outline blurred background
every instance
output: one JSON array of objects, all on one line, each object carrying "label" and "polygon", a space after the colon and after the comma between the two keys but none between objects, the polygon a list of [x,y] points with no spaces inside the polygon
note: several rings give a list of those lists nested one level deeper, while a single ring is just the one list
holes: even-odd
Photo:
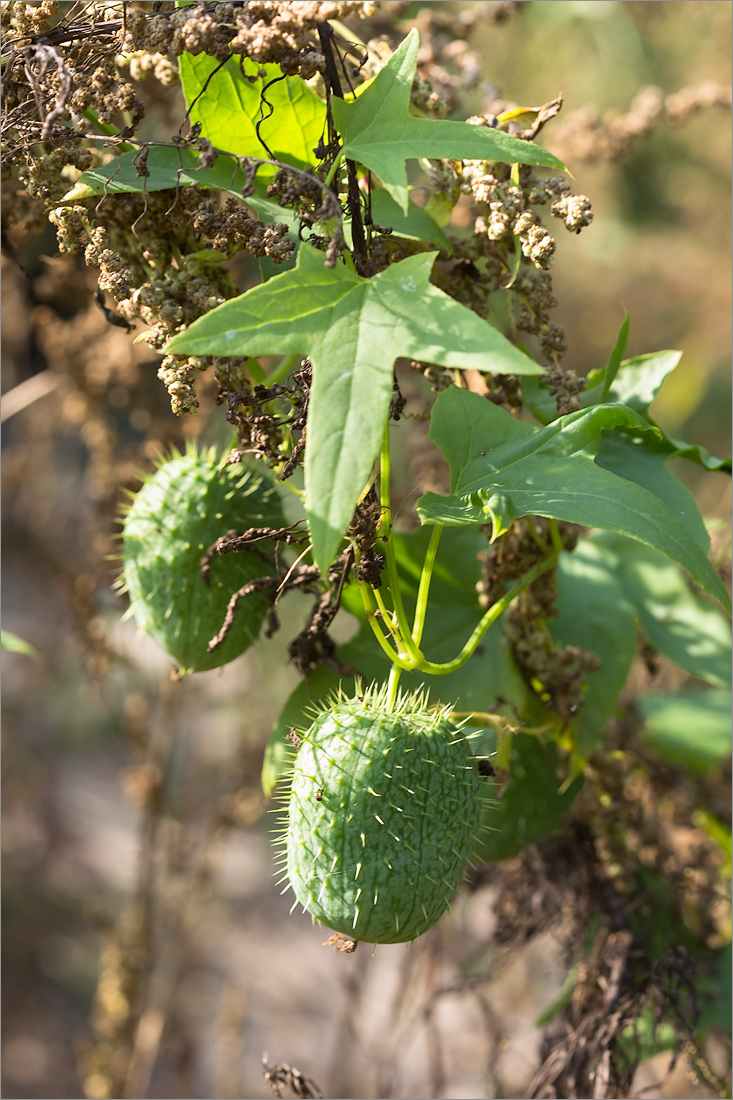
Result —
[{"label": "blurred background", "polygon": [[[122,1096],[265,1097],[260,1058],[295,1065],[331,1097],[508,1097],[524,1095],[539,1062],[541,1033],[534,1023],[559,994],[566,973],[552,931],[509,953],[491,943],[495,924],[490,885],[459,902],[454,915],[415,944],[339,955],[320,945],[324,938],[273,884],[269,817],[258,780],[269,729],[299,677],[287,659],[287,644],[311,607],[308,598],[290,595],[280,632],[228,667],[172,684],[167,658],[122,617],[127,604],[112,590],[121,492],[163,447],[196,435],[209,442],[227,439],[224,413],[204,384],[197,416],[176,420],[149,349],[109,323],[94,302],[95,278],[78,257],[59,256],[52,228],[38,234],[12,229],[8,238],[20,264],[2,255],[3,627],[28,641],[38,656],[3,652],[3,1096],[20,1097],[107,1097],[120,1049],[131,1050]],[[724,455],[730,447],[730,2],[624,2],[620,0],[536,0],[528,3],[387,3],[403,32],[440,12],[470,22],[469,43],[480,59],[481,79],[452,117],[468,117],[496,98],[534,107],[563,92],[564,110],[543,132],[542,142],[572,167],[574,191],[590,197],[596,220],[577,238],[558,226],[553,282],[569,347],[565,363],[582,373],[604,364],[626,307],[632,317],[628,356],[677,347],[685,354],[652,410],[666,432]],[[716,1095],[661,1055],[638,1072],[633,1095],[676,1097]],[[694,490],[704,516],[729,522],[729,481],[683,463],[677,471]],[[183,112],[175,85],[166,91],[149,81],[150,121],[169,136]],[[139,1024],[133,1012],[151,926],[158,940],[147,1011]],[[728,1072],[724,1042],[708,1054],[720,1074]],[[468,989],[460,977],[480,959],[480,979]],[[335,633],[346,638],[353,628],[344,620]]]}]

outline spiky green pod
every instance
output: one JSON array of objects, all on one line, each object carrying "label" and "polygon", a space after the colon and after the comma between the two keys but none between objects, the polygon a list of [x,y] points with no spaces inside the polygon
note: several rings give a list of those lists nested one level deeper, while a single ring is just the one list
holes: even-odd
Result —
[{"label": "spiky green pod", "polygon": [[375,943],[393,943],[413,940],[433,925],[450,905],[474,846],[482,803],[482,786],[477,764],[465,737],[449,719],[449,711],[427,711],[423,695],[402,695],[390,711],[386,704],[386,689],[368,691],[363,698],[335,700],[302,736],[295,759],[288,798],[288,823],[284,838],[287,877],[299,903],[319,921],[354,940]]},{"label": "spiky green pod", "polygon": [[242,654],[258,635],[269,605],[265,596],[255,593],[245,597],[225,642],[211,654],[207,650],[208,642],[221,630],[230,596],[256,577],[274,573],[274,568],[251,550],[213,557],[208,587],[200,576],[201,558],[212,543],[231,530],[243,531],[253,527],[285,525],[278,495],[270,480],[241,465],[223,465],[213,448],[200,454],[192,447],[184,454],[177,453],[163,462],[135,496],[124,520],[122,586],[129,594],[131,612],[141,630],[150,635],[184,672],[208,670],[223,665]]}]

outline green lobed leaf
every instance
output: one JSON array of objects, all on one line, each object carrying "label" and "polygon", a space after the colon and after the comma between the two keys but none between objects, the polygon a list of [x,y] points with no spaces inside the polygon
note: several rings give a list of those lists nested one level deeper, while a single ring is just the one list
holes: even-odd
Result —
[{"label": "green lobed leaf", "polygon": [[305,463],[306,504],[316,563],[324,573],[335,555],[378,454],[392,394],[394,360],[401,355],[458,368],[519,374],[537,372],[541,369],[488,323],[428,282],[436,252],[413,255],[366,280],[343,265],[328,270],[323,255],[305,242],[299,249],[297,266],[213,310],[169,342],[166,352],[221,356],[300,353],[310,355],[313,373]]},{"label": "green lobed leaf", "polygon": [[[475,585],[480,575],[479,553],[486,548],[486,537],[474,529],[451,529],[443,532],[430,591],[430,606],[421,645],[430,660],[447,661],[458,653],[482,616]],[[526,709],[529,693],[497,625],[489,629],[476,653],[462,668],[446,676],[428,677],[418,672],[403,672],[399,686],[411,691],[425,686],[431,704],[449,703],[462,712],[506,711],[510,718]],[[356,690],[356,680],[347,673],[341,675],[320,665],[291,695],[277,721],[265,753],[262,778],[264,792],[269,795],[292,756],[292,745],[286,738],[291,728],[310,725],[309,709],[341,684],[348,695]],[[356,672],[364,684],[387,682],[391,666],[377,643],[365,618],[359,594],[353,587],[344,594],[343,606],[360,621],[356,635],[337,649],[337,659]],[[408,534],[392,534],[407,614],[414,612],[420,574],[430,533],[424,527]],[[506,702],[497,706],[498,697]]]},{"label": "green lobed leaf", "polygon": [[649,423],[660,431],[660,437],[655,439],[650,433],[608,432],[604,437],[596,459],[599,464],[643,485],[662,499],[678,516],[705,549],[709,548],[709,540],[703,528],[694,500],[688,490],[664,465],[673,457],[683,457],[707,470],[731,473],[731,459],[716,459],[704,448],[671,438],[661,431],[650,413],[650,406],[660,391],[667,377],[678,365],[682,352],[664,351],[625,360],[608,387],[608,363],[603,370],[590,372],[587,389],[581,395],[581,406],[586,407],[607,399],[605,394],[640,413]]},{"label": "green lobed leaf", "polygon": [[[681,351],[665,350],[635,357],[622,361],[618,367],[609,374],[609,363],[601,371],[591,371],[588,376],[586,389],[580,394],[581,406],[586,407],[609,400],[621,402],[648,418],[650,405],[660,391],[666,378],[677,366],[682,356]],[[628,333],[628,314],[625,322]]]},{"label": "green lobed leaf", "polygon": [[649,692],[639,698],[638,704],[647,724],[642,732],[643,739],[654,748],[662,758],[696,773],[703,772],[727,759],[731,753],[731,711],[732,697],[730,691],[712,689],[693,691],[682,691],[672,696]]},{"label": "green lobed leaf", "polygon": [[332,97],[331,104],[335,125],[342,138],[344,155],[362,164],[378,176],[396,203],[407,213],[408,193],[405,163],[407,159],[432,158],[469,159],[540,165],[566,170],[561,161],[546,150],[492,128],[472,126],[464,122],[409,117],[408,112],[411,89],[415,75],[419,41],[418,31],[413,28],[368,88],[351,102]]},{"label": "green lobed leaf", "polygon": [[616,578],[620,598],[630,603],[651,646],[660,654],[695,676],[717,687],[731,688],[731,638],[729,624],[723,615],[697,591],[692,589],[674,564],[660,552],[633,540],[608,532],[597,532],[591,539],[582,541],[578,548],[586,555],[591,552],[608,572]]},{"label": "green lobed leaf", "polygon": [[687,443],[670,437],[669,441],[672,447],[669,457],[680,457],[692,462],[704,469],[713,472],[726,473],[730,475],[733,469],[733,460],[731,456],[721,459],[714,456],[704,447]]},{"label": "green lobed leaf", "polygon": [[[298,76],[284,76],[278,64],[260,64],[240,56],[230,57],[224,65],[206,53],[195,55],[183,52],[179,61],[179,72],[191,123],[200,123],[202,135],[216,148],[232,154],[268,158],[267,146],[276,159],[301,168],[319,163],[313,151],[318,145],[327,120],[325,102]],[[255,126],[260,117],[264,118],[260,129],[261,141]]]},{"label": "green lobed leaf", "polygon": [[514,857],[527,843],[533,843],[549,835],[558,828],[584,784],[581,774],[566,786],[558,748],[554,742],[541,740],[529,734],[514,734],[510,751],[509,778],[499,800],[484,809],[481,821],[484,830],[472,858],[484,861],[492,861]]},{"label": "green lobed leaf", "polygon": [[[634,609],[627,598],[619,576],[610,568],[602,546],[592,537],[580,541],[572,553],[562,553],[559,558],[556,575],[557,595],[557,617],[550,620],[547,625],[555,641],[565,646],[572,645],[596,653],[602,662],[600,670],[584,674],[587,688],[586,696],[572,727],[575,751],[584,759],[589,757],[603,736],[606,722],[615,710],[619,695],[627,678],[636,650],[636,627]],[[662,561],[668,565],[667,559],[660,555]]]},{"label": "green lobed leaf", "polygon": [[648,490],[663,502],[685,528],[706,555],[710,550],[710,538],[693,496],[686,486],[667,468],[666,463],[671,456],[669,441],[648,431],[641,432],[620,430],[604,431],[595,459],[597,465]]},{"label": "green lobed leaf", "polygon": [[[446,457],[451,469],[451,497],[470,503],[459,522],[492,522],[495,538],[507,530],[513,519],[534,514],[613,531],[657,548],[684,567],[699,584],[729,610],[731,604],[724,585],[693,536],[665,504],[645,488],[604,469],[593,461],[603,431],[621,426],[661,434],[634,411],[619,404],[605,404],[564,416],[542,429],[518,421],[502,409],[471,392],[452,387],[439,395],[433,410],[430,436]],[[428,492],[417,504],[422,523],[450,522],[445,513],[456,510],[455,502]]]},{"label": "green lobed leaf", "polygon": [[[668,437],[659,427],[650,414],[650,406],[660,391],[667,377],[678,365],[682,352],[669,350],[638,356],[624,361],[614,370],[613,363],[619,340],[604,369],[589,372],[586,388],[579,395],[581,408],[588,408],[608,400],[621,403],[641,414],[648,423],[659,430],[659,438],[632,436],[627,443],[635,450],[624,459],[615,459],[631,471],[640,461],[645,468],[646,487],[658,492],[668,503],[675,495],[681,508],[690,497],[675,477],[663,469],[663,464],[673,457],[683,457],[707,470],[731,473],[731,458],[719,459],[711,456],[705,448]],[[531,377],[523,380],[523,398],[528,409],[541,423],[548,424],[558,418],[556,401],[546,385],[539,378]],[[627,444],[622,439],[616,446],[616,451]],[[600,464],[606,464],[599,455]]]},{"label": "green lobed leaf", "polygon": [[618,331],[616,342],[603,369],[603,377],[600,401],[604,402],[608,401],[612,385],[618,373],[622,361],[622,357],[628,343],[629,321],[629,314],[625,312],[623,321]]},{"label": "green lobed leaf", "polygon": [[[623,353],[628,335],[628,315],[625,315],[614,347],[605,366],[601,369],[591,370],[587,376],[585,389],[578,395],[581,408],[587,408],[600,403],[611,401],[623,403],[649,419],[649,407],[661,389],[666,377],[676,368],[682,355],[680,351],[667,350],[643,355],[617,362],[618,356]],[[523,381],[523,399],[531,414],[544,425],[558,418],[557,404],[547,385],[537,377]]]},{"label": "green lobed leaf", "polygon": [[731,686],[731,639],[727,620],[698,591],[692,590],[677,567],[664,554],[631,539],[600,530],[581,540],[573,552],[560,554],[557,570],[557,617],[547,623],[553,638],[562,645],[575,645],[598,654],[602,663],[600,670],[586,674],[587,693],[582,707],[571,725],[576,751],[587,759],[603,735],[606,722],[616,709],[618,697],[626,680],[636,648],[636,624],[642,628],[650,645],[660,654],[692,674],[716,686]]}]

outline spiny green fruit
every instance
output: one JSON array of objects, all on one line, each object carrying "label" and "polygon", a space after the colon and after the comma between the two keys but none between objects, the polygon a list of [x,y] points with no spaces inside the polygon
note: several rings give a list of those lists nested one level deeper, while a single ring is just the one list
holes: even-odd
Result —
[{"label": "spiny green fruit", "polygon": [[283,838],[286,875],[299,903],[323,924],[358,942],[389,943],[411,941],[430,928],[449,907],[474,846],[482,804],[482,780],[465,737],[450,720],[450,708],[428,711],[423,694],[403,695],[388,709],[386,688],[368,690],[363,697],[334,699],[301,737],[287,794],[288,822]]},{"label": "spiny green fruit", "polygon": [[276,490],[269,479],[240,464],[223,465],[214,448],[200,453],[192,446],[183,454],[173,452],[134,496],[124,521],[121,587],[129,592],[130,610],[141,630],[150,635],[184,672],[208,670],[227,663],[242,654],[258,635],[270,602],[257,592],[244,598],[225,642],[211,654],[206,645],[221,630],[230,596],[255,577],[274,573],[274,568],[252,550],[213,556],[208,587],[200,574],[202,556],[215,540],[233,530],[241,531],[254,527],[283,527],[284,521]]}]

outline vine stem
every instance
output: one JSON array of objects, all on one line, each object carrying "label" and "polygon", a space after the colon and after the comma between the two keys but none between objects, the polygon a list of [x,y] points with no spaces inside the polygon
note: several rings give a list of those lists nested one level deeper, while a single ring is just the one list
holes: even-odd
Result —
[{"label": "vine stem", "polygon": [[441,665],[423,660],[419,670],[431,675],[445,675],[457,670],[473,655],[487,630],[501,615],[517,595],[556,564],[557,554],[553,555],[531,569],[499,600],[488,609],[460,653],[454,660]]},{"label": "vine stem", "polygon": [[389,675],[388,686],[387,707],[388,711],[392,711],[396,700],[399,681],[403,669],[398,664],[393,664]]},{"label": "vine stem", "polygon": [[262,381],[268,385],[271,386],[290,374],[294,367],[300,362],[303,357],[300,353],[295,353],[284,357],[282,361],[267,375],[263,375]]},{"label": "vine stem", "polygon": [[557,525],[557,521],[553,518],[549,518],[548,523],[548,529],[552,543],[557,554],[565,548]]},{"label": "vine stem", "polygon": [[[364,223],[361,210],[361,195],[359,187],[356,163],[349,157],[345,158],[347,181],[347,208],[351,216],[351,225],[352,245],[351,254],[358,274],[363,274],[367,258],[367,246]],[[344,98],[332,43],[334,32],[328,21],[317,23],[317,31],[325,65],[324,75],[327,88],[327,118],[329,146],[333,146],[338,137],[335,130],[331,111],[330,96],[333,95],[340,99]]]},{"label": "vine stem", "polygon": [[400,659],[397,651],[392,647],[377,623],[377,618],[372,602],[373,591],[366,581],[359,581],[359,588],[367,620],[380,646],[392,664],[405,669],[411,669],[417,666],[411,661],[404,661]]},{"label": "vine stem", "polygon": [[[398,637],[402,650],[398,655],[403,667],[419,667],[424,659],[417,643],[413,640],[413,636],[403,602],[394,547],[391,535],[390,464],[389,420],[384,430],[380,455],[380,505],[382,517],[380,536],[384,539],[385,553],[389,590],[392,597]],[[409,662],[406,666],[405,659]]]},{"label": "vine stem", "polygon": [[[416,645],[414,639],[410,637],[411,652],[396,650],[392,647],[377,623],[377,617],[372,601],[373,591],[367,582],[360,581],[359,586],[367,619],[381,648],[392,662],[393,669],[389,676],[391,686],[393,672],[395,677],[394,692],[402,671],[419,671],[431,675],[446,675],[456,671],[466,663],[474,653],[488,629],[503,613],[514,599],[527,587],[556,564],[556,554],[530,569],[500,600],[487,610],[458,656],[451,661],[441,664],[428,661]],[[393,626],[392,631],[398,644],[406,639]],[[380,607],[380,615],[385,616]]]},{"label": "vine stem", "polygon": [[[380,455],[380,506],[382,517],[379,536],[384,542],[388,583],[394,610],[391,614],[380,593],[372,589],[366,581],[359,581],[359,587],[367,619],[380,646],[392,662],[389,683],[389,706],[395,701],[399,679],[403,670],[418,670],[429,675],[447,675],[461,668],[475,652],[488,629],[500,617],[517,595],[555,565],[561,546],[558,532],[550,529],[554,550],[544,560],[533,567],[487,610],[461,651],[451,662],[435,663],[427,660],[420,648],[428,605],[429,592],[442,526],[435,524],[427,549],[419,584],[414,622],[410,630],[401,592],[396,558],[391,537],[390,456],[389,421],[384,430]],[[377,622],[379,614],[394,638],[394,649]]]},{"label": "vine stem", "polygon": [[435,525],[431,533],[429,545],[426,554],[420,579],[417,600],[414,622],[412,632],[412,639],[416,646],[420,647],[428,604],[429,590],[440,537],[443,529],[443,525]]}]

